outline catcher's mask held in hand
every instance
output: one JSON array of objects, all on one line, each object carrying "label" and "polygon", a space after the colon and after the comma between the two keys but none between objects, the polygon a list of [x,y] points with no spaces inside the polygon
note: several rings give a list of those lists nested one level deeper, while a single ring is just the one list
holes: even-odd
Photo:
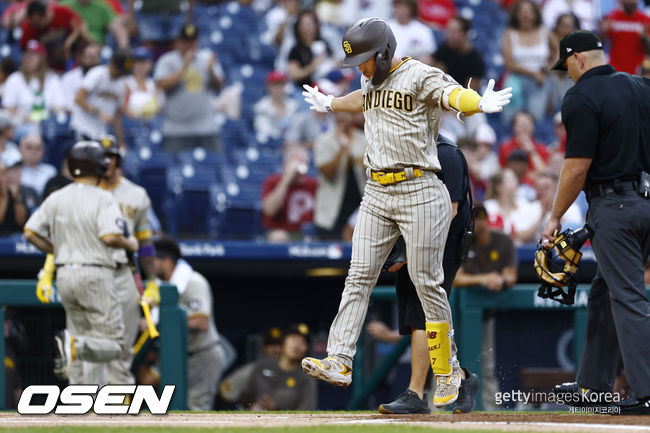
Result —
[{"label": "catcher's mask held in hand", "polygon": [[[590,226],[586,225],[574,231],[566,230],[558,236],[550,249],[542,248],[541,240],[535,255],[534,266],[537,274],[542,283],[537,295],[542,298],[549,298],[557,301],[565,305],[572,305],[574,302],[576,287],[575,277],[582,254],[579,250],[583,245],[594,233]],[[562,290],[566,285],[567,291]]]}]

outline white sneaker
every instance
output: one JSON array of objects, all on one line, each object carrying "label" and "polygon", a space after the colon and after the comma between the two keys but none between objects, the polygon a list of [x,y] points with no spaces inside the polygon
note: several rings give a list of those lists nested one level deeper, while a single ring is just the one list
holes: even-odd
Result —
[{"label": "white sneaker", "polygon": [[69,373],[71,364],[74,360],[75,356],[74,345],[74,339],[67,330],[63,330],[56,333],[54,338],[55,342],[54,371],[55,376],[63,381],[69,380]]},{"label": "white sneaker", "polygon": [[461,385],[461,370],[455,367],[450,375],[436,375],[436,388],[433,400],[434,406],[441,407],[449,405],[455,402],[458,398],[460,385]]},{"label": "white sneaker", "polygon": [[340,386],[346,388],[352,383],[352,370],[350,369],[338,359],[335,357],[331,356],[321,360],[315,358],[307,357],[302,360],[302,367],[304,372],[310,376],[327,382],[336,386]]}]

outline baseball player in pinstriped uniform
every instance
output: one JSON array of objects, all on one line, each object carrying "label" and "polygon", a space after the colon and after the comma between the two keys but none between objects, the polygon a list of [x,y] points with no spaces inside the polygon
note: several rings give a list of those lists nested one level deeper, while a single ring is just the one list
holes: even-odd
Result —
[{"label": "baseball player in pinstriped uniform", "polygon": [[127,238],[121,235],[122,215],[113,196],[97,187],[106,170],[108,161],[101,146],[96,142],[82,141],[75,144],[68,153],[67,159],[70,170],[75,179],[73,183],[51,194],[28,220],[24,229],[25,238],[41,250],[53,254],[53,261],[57,268],[57,286],[66,314],[67,329],[55,336],[56,345],[55,372],[62,380],[68,379],[71,365],[81,364],[81,370],[74,383],[107,384],[107,363],[120,357],[124,349],[124,326],[114,279],[116,264],[114,256],[115,249],[137,250],[138,243],[134,236]]},{"label": "baseball player in pinstriped uniform", "polygon": [[215,326],[212,290],[207,280],[182,259],[179,246],[173,238],[167,237],[161,237],[155,240],[156,251],[155,266],[157,274],[160,278],[176,286],[179,294],[179,304],[186,309],[188,318],[188,333],[187,349],[188,353],[187,368],[187,386],[188,390],[187,401],[188,410],[200,410],[204,411],[213,409],[219,380],[226,364],[226,354],[221,343],[221,338]]},{"label": "baseball player in pinstriped uniform", "polygon": [[[148,278],[144,292],[144,296],[151,306],[160,302],[159,287],[155,277],[154,257],[155,251],[151,237],[151,231],[149,226],[148,213],[151,203],[149,196],[145,190],[122,176],[121,165],[122,156],[115,137],[109,135],[100,141],[106,155],[110,160],[106,173],[99,186],[103,189],[112,193],[117,202],[128,229],[128,233],[133,233],[139,242],[139,258],[144,272]],[[131,348],[137,336],[140,316],[139,295],[131,268],[127,262],[126,256],[120,251],[116,251],[115,258],[116,262],[120,264],[115,274],[116,287],[122,310],[124,324],[126,349],[121,358],[110,362],[108,368],[108,377],[109,383],[120,384],[134,384],[135,380],[130,370],[133,356]]]},{"label": "baseball player in pinstriped uniform", "polygon": [[328,357],[322,360],[306,357],[301,364],[307,374],[340,386],[348,386],[351,382],[351,368],[357,342],[366,314],[370,292],[395,241],[401,233],[407,245],[408,270],[423,307],[430,358],[437,385],[433,401],[435,406],[446,406],[456,401],[460,384],[464,374],[458,364],[453,336],[452,317],[446,294],[441,285],[443,281],[442,256],[451,219],[452,209],[448,191],[435,174],[441,170],[435,143],[442,110],[453,110],[467,114],[499,112],[509,101],[511,88],[493,92],[494,80],[490,81],[483,96],[470,89],[465,89],[440,70],[409,58],[399,59],[394,57],[396,42],[390,27],[381,19],[369,18],[358,21],[345,32],[342,45],[346,54],[343,67],[358,67],[362,74],[361,89],[339,98],[321,94],[317,88],[305,87],[303,94],[311,109],[321,112],[331,111],[364,112],[365,122],[364,130],[368,144],[364,158],[368,179],[354,231],[351,263],[338,313],[331,326],[328,342]]}]

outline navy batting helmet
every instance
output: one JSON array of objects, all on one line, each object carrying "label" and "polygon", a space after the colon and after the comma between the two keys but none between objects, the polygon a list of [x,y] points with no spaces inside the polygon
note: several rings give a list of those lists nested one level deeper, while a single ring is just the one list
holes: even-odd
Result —
[{"label": "navy batting helmet", "polygon": [[120,148],[118,144],[115,136],[111,134],[104,136],[100,141],[100,143],[106,155],[113,155],[117,156],[117,166],[119,167],[124,156],[124,150]]},{"label": "navy batting helmet", "polygon": [[69,170],[73,177],[88,176],[104,177],[108,164],[108,160],[105,155],[103,147],[98,143],[94,141],[79,141],[72,146],[68,152],[67,159]]},{"label": "navy batting helmet", "polygon": [[383,20],[379,18],[365,18],[358,21],[349,28],[347,30],[344,35],[342,45],[346,55],[342,63],[342,67],[356,67],[374,57],[376,61],[376,70],[372,80],[373,84],[380,84],[386,77],[390,69],[390,65],[396,49],[396,39],[389,25]]}]

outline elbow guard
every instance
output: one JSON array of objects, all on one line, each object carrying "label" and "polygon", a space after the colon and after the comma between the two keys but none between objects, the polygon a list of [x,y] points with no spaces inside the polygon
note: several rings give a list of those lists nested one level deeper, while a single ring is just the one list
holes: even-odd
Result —
[{"label": "elbow guard", "polygon": [[443,90],[443,108],[450,110],[453,109],[453,110],[468,114],[474,114],[480,111],[478,106],[481,96],[476,91],[458,86],[450,86]]}]

